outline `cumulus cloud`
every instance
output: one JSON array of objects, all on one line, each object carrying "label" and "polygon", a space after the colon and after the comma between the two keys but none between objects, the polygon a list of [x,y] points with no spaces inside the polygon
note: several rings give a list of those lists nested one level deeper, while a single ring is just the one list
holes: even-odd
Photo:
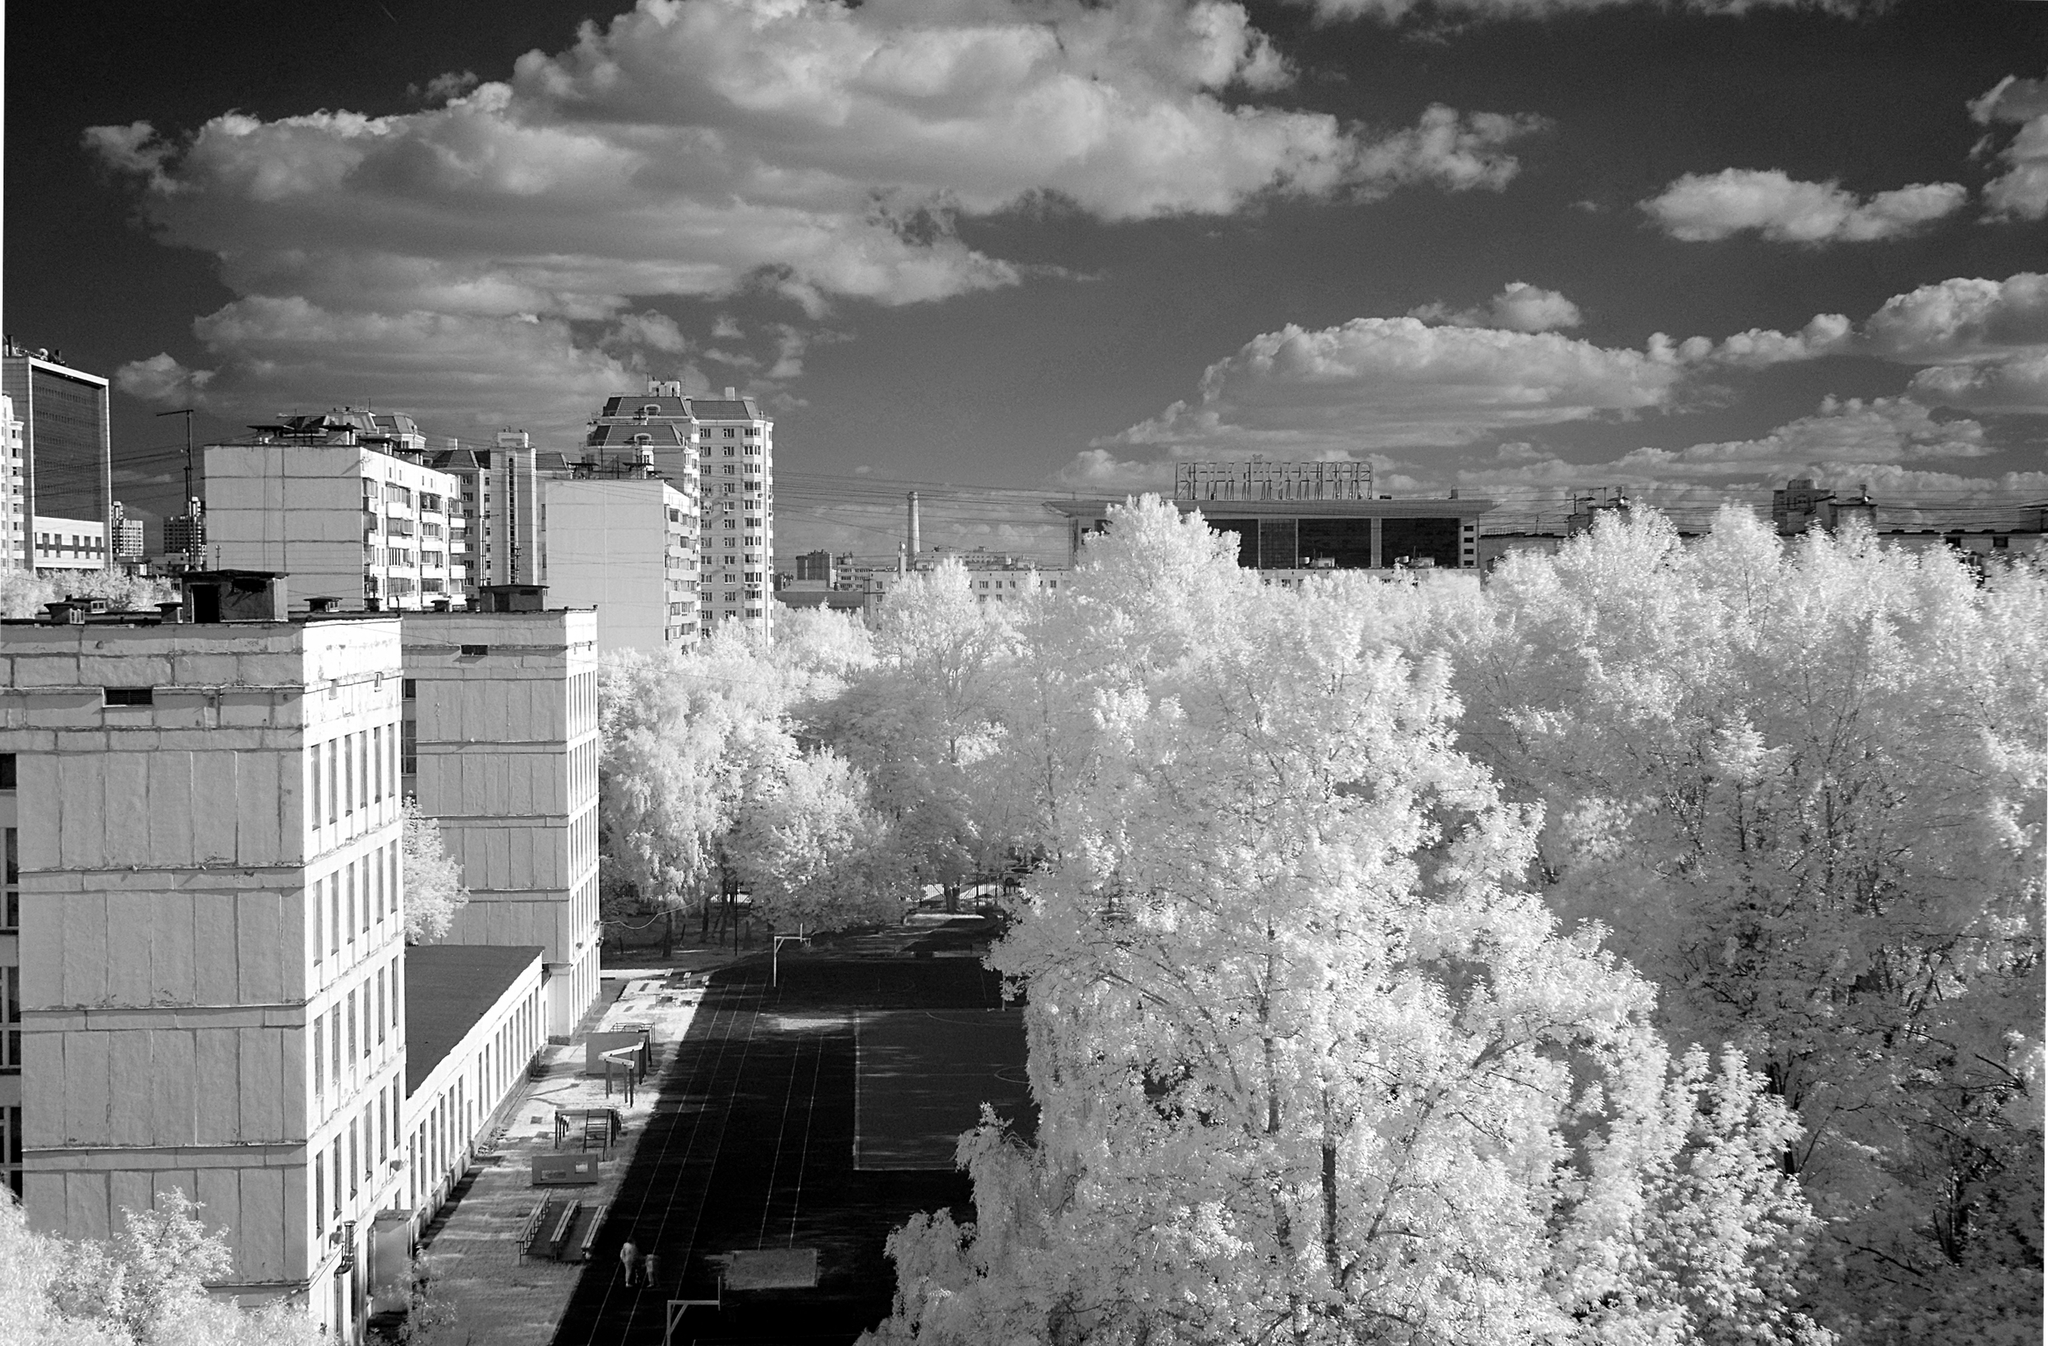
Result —
[{"label": "cumulus cloud", "polygon": [[1160,415],[1131,428],[1103,444],[1223,445],[1304,452],[1404,444],[1462,444],[1495,429],[1527,424],[1548,424],[1665,406],[1684,375],[1682,364],[1668,342],[1658,340],[1644,351],[1606,348],[1555,333],[1432,325],[1413,317],[1356,319],[1336,327],[1310,331],[1293,325],[1260,336],[1205,370],[1197,402],[1178,402]]},{"label": "cumulus cloud", "polygon": [[2048,412],[2048,273],[2020,273],[1999,281],[1980,278],[1954,278],[1891,297],[1864,325],[1865,346],[1871,353],[1899,363],[1921,365],[1910,386],[1916,396],[1940,404],[1973,411],[2035,413]]},{"label": "cumulus cloud", "polygon": [[1429,107],[1411,127],[1367,129],[1272,101],[1294,72],[1238,5],[1217,0],[1138,0],[1109,7],[1069,0],[700,0],[684,5],[650,0],[607,24],[586,24],[566,51],[527,53],[502,82],[443,78],[426,92],[446,102],[398,116],[322,111],[270,120],[226,112],[184,138],[161,137],[146,123],[90,128],[84,142],[103,164],[140,187],[144,214],[166,241],[215,253],[227,285],[244,298],[300,298],[322,311],[605,322],[662,297],[780,293],[815,319],[847,299],[906,305],[1020,283],[1027,271],[962,241],[959,220],[1018,209],[1072,210],[1109,222],[1234,212],[1276,197],[1357,199],[1420,183],[1454,191],[1500,189],[1518,170],[1511,143],[1541,126],[1538,119]]},{"label": "cumulus cloud", "polygon": [[[1790,334],[1768,329],[1751,329],[1728,337],[1712,348],[1696,355],[1699,360],[1732,367],[1753,369],[1809,360],[1843,352],[1851,346],[1854,334],[1853,325],[1844,314],[1815,315],[1800,331]],[[1682,349],[1693,354],[1692,342]]]},{"label": "cumulus cloud", "polygon": [[[564,320],[409,312],[393,314],[330,311],[303,299],[254,296],[236,301],[195,323],[195,332],[218,368],[188,373],[167,353],[124,366],[115,375],[123,390],[157,402],[181,400],[227,416],[292,410],[323,410],[340,402],[405,410],[418,416],[436,433],[472,434],[503,424],[562,429],[565,410],[576,424],[606,395],[635,386],[647,371],[578,341]],[[708,387],[700,373],[685,371],[684,381]]]},{"label": "cumulus cloud", "polygon": [[1512,281],[1491,299],[1486,307],[1452,311],[1439,301],[1410,310],[1409,316],[1456,326],[1497,328],[1528,333],[1580,326],[1582,316],[1579,307],[1559,292],[1545,289],[1519,281]]},{"label": "cumulus cloud", "polygon": [[[1994,157],[2007,166],[2005,172],[1985,185],[1983,196],[1988,217],[2028,220],[2048,219],[2048,78],[2022,79],[2008,75],[1968,107],[1979,124],[2018,123],[2021,127],[2011,142]],[[1989,149],[1990,138],[1979,149]]]},{"label": "cumulus cloud", "polygon": [[[1578,486],[1593,482],[1644,490],[1693,484],[1723,490],[1742,483],[1754,490],[1789,476],[1852,477],[1878,481],[1887,469],[1905,470],[1917,465],[1988,456],[1996,452],[1980,423],[1967,419],[1939,420],[1927,406],[1908,398],[1839,399],[1829,397],[1812,413],[1751,439],[1701,443],[1677,449],[1644,446],[1612,460],[1588,463],[1530,454],[1523,445],[1503,446],[1521,451],[1496,455],[1496,462],[1472,465],[1455,472],[1455,485],[1506,497],[1521,491]],[[1975,480],[1944,473],[1955,480]]]},{"label": "cumulus cloud", "polygon": [[1781,170],[1730,169],[1711,175],[1685,174],[1640,206],[1667,235],[1688,242],[1718,241],[1750,230],[1771,241],[1818,245],[1837,242],[1880,241],[1905,237],[1959,211],[1967,201],[1967,189],[1956,183],[1916,184],[1862,198],[1833,182],[1817,183],[1794,180]]}]

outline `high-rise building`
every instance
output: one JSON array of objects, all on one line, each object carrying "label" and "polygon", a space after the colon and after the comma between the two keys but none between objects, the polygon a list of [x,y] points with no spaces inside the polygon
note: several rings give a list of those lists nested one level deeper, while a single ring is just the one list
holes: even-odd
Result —
[{"label": "high-rise building", "polygon": [[700,605],[706,634],[726,623],[740,622],[767,634],[774,605],[767,581],[773,554],[773,421],[763,416],[757,403],[728,387],[723,398],[692,398],[688,404],[697,424],[702,524]]},{"label": "high-rise building", "polygon": [[29,529],[25,490],[25,427],[15,412],[12,396],[0,392],[0,570],[29,568]]},{"label": "high-rise building", "polygon": [[451,533],[451,555],[466,555],[470,597],[484,585],[536,583],[538,564],[539,493],[535,451],[525,430],[499,430],[491,448],[462,444],[430,454],[431,465],[460,479],[465,528]]},{"label": "high-rise building", "polygon": [[414,610],[467,604],[467,522],[459,477],[424,464],[425,440],[409,417],[344,409],[325,414],[287,417],[257,427],[254,439],[205,447],[207,544],[215,567],[286,574],[294,603],[332,597],[343,610]]},{"label": "high-rise building", "polygon": [[402,685],[399,623],[394,617],[287,623],[274,577],[233,574],[197,577],[179,622],[136,617],[87,622],[82,612],[1,626],[0,814],[9,856],[6,910],[19,932],[0,940],[9,1023],[0,1034],[0,1068],[19,1071],[0,1091],[0,1143],[34,1226],[73,1237],[109,1237],[123,1208],[142,1209],[175,1187],[204,1203],[208,1226],[226,1227],[233,1266],[213,1288],[243,1297],[300,1299],[340,1341],[359,1339],[367,1235],[376,1212],[402,1203],[406,1128],[399,754]]},{"label": "high-rise building", "polygon": [[164,520],[163,550],[168,560],[182,568],[203,568],[206,557],[205,511],[203,502],[198,496],[188,499],[185,513]]},{"label": "high-rise building", "polygon": [[145,552],[145,530],[142,520],[128,517],[123,504],[117,500],[113,504],[112,559],[117,564],[130,565],[142,562]]},{"label": "high-rise building", "polygon": [[10,338],[0,345],[0,393],[6,394],[21,425],[19,457],[8,465],[22,469],[12,495],[22,546],[14,552],[14,564],[35,564],[30,540],[38,514],[51,521],[44,533],[82,537],[86,531],[69,526],[76,520],[96,524],[102,552],[112,517],[112,493],[108,380],[65,366],[58,353],[21,347]]}]

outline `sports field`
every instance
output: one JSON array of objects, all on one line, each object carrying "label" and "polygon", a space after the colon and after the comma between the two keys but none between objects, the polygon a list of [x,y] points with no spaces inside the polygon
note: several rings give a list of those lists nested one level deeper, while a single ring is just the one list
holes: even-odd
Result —
[{"label": "sports field", "polygon": [[857,1091],[854,1166],[862,1170],[953,1169],[958,1137],[977,1124],[983,1102],[1028,1133],[1030,1108],[1022,1014],[1015,1008],[991,1010],[906,1010],[858,1012],[856,1019]]},{"label": "sports field", "polygon": [[[972,958],[918,955],[933,941],[907,933],[793,954],[784,948],[776,986],[764,961],[738,964],[713,976],[688,1033],[659,1081],[657,1105],[555,1339],[559,1346],[635,1346],[662,1342],[667,1300],[717,1297],[724,1272],[723,1306],[688,1310],[677,1326],[676,1342],[730,1339],[848,1342],[888,1313],[894,1282],[882,1243],[911,1213],[942,1208],[971,1220],[971,1185],[951,1166],[955,1136],[974,1125],[984,1097],[1007,1115],[1024,1112],[1022,1015],[1001,1008],[1001,981]],[[616,1253],[626,1237],[660,1257],[661,1283],[645,1288],[623,1286]]]}]

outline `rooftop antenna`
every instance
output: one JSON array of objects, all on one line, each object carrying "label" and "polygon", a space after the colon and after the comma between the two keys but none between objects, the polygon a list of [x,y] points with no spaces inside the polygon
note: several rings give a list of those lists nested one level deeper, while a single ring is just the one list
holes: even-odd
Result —
[{"label": "rooftop antenna", "polygon": [[[157,418],[175,415],[184,416],[185,439],[184,452],[184,490],[187,512],[191,511],[191,503],[194,498],[193,427],[192,417],[195,409],[186,408],[157,413]],[[187,569],[196,570],[203,566],[203,556],[199,553],[195,528],[188,527],[186,539],[186,557]]]}]

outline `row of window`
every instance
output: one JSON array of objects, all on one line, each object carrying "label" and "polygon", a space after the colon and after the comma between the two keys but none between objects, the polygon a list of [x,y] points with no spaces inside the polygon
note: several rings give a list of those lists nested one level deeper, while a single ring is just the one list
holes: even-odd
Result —
[{"label": "row of window", "polygon": [[386,731],[392,726],[375,726],[368,730],[348,733],[337,739],[313,745],[308,752],[311,782],[308,817],[313,826],[336,823],[341,816],[352,816],[358,807],[368,807],[398,793],[397,763],[398,733]]},{"label": "row of window", "polygon": [[[310,1059],[316,1117],[323,1117],[355,1092],[349,1085],[359,1068],[398,1034],[401,1017],[401,984],[399,957],[395,955],[386,965],[378,968],[312,1021]],[[328,1086],[333,1085],[331,1102]]]},{"label": "row of window", "polygon": [[400,844],[393,842],[344,863],[339,869],[312,882],[309,892],[312,905],[309,932],[316,966],[325,954],[340,955],[344,941],[353,945],[360,933],[367,942],[373,928],[388,918],[396,918],[401,907]]},{"label": "row of window", "polygon": [[389,1161],[392,1145],[400,1129],[401,1090],[395,1081],[380,1088],[374,1101],[365,1105],[360,1117],[353,1117],[325,1153],[316,1152],[311,1165],[315,1238],[325,1238],[330,1226],[344,1218],[344,1191],[352,1203],[363,1185],[374,1187],[376,1165]]}]

